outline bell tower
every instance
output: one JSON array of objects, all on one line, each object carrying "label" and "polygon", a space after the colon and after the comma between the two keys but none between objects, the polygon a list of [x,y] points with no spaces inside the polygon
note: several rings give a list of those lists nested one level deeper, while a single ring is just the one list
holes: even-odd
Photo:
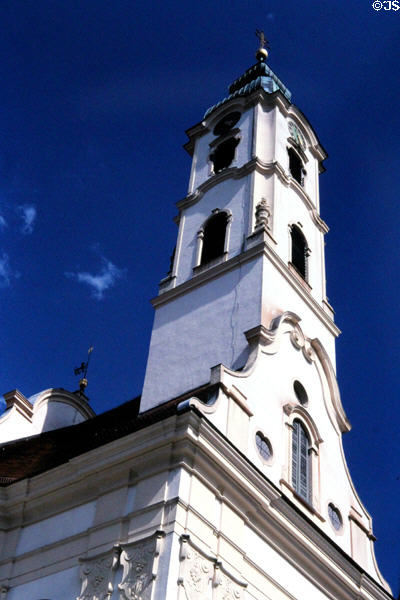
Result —
[{"label": "bell tower", "polygon": [[[193,158],[187,196],[178,202],[178,237],[170,272],[160,285],[159,294],[153,301],[155,315],[141,405],[142,412],[173,399],[179,413],[192,406],[224,437],[220,446],[212,434],[206,443],[217,448],[226,465],[225,478],[218,489],[224,490],[230,479],[228,465],[233,447],[272,484],[280,499],[274,506],[279,512],[288,500],[294,511],[335,543],[366,572],[388,590],[375,561],[371,518],[358,496],[347,468],[341,438],[351,427],[342,405],[335,370],[335,340],[340,332],[333,320],[333,311],[326,297],[324,241],[328,228],[319,215],[319,180],[326,154],[307,118],[292,102],[289,90],[266,64],[267,53],[262,35],[256,62],[231,84],[225,98],[207,110],[201,122],[188,130],[187,150]],[[254,544],[250,542],[244,554],[253,552]],[[250,522],[258,519],[250,508]],[[206,503],[202,501],[198,511],[201,515]],[[319,552],[325,542],[318,542]]]},{"label": "bell tower", "polygon": [[320,339],[333,365],[335,361],[334,341],[339,332],[333,321],[333,311],[326,298],[324,246],[324,236],[329,229],[319,215],[319,175],[324,169],[322,162],[327,155],[306,117],[291,101],[291,94],[266,63],[265,41],[262,34],[256,63],[230,85],[227,97],[207,110],[201,122],[188,130],[189,142],[184,146],[193,158],[187,196],[178,202],[178,237],[170,272],[160,283],[159,295],[153,300],[155,316],[141,406],[142,411],[210,382],[210,369],[219,363],[237,371],[246,364],[251,349],[246,332],[258,327],[267,328],[273,319],[287,310],[299,315],[310,336]]}]

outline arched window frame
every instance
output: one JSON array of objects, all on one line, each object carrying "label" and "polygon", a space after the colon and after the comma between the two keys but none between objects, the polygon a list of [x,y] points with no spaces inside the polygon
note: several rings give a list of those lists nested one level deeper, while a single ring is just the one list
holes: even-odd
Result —
[{"label": "arched window frame", "polygon": [[[295,271],[304,281],[308,283],[309,279],[309,259],[311,252],[310,248],[309,248],[306,236],[305,236],[301,226],[299,223],[293,223],[289,225],[289,258],[290,256],[289,264]],[[305,262],[304,274],[297,268],[293,262],[293,234],[296,229],[301,235],[304,241],[304,264]]]},{"label": "arched window frame", "polygon": [[[226,261],[228,258],[232,217],[232,213],[227,209],[221,209],[217,208],[213,210],[211,214],[203,223],[197,234],[197,242],[195,262],[194,271],[196,272]],[[207,225],[216,215],[224,212],[226,216],[226,224],[224,244],[224,249],[222,254],[218,257],[206,264],[201,264],[204,241],[204,232]]]},{"label": "arched window frame", "polygon": [[[322,441],[317,428],[312,418],[304,407],[291,404],[287,404],[283,407],[284,412],[287,416],[286,425],[288,431],[287,440],[287,460],[284,471],[286,475],[281,482],[292,492],[294,496],[305,504],[316,513],[320,514],[320,480],[319,475],[320,471],[319,456],[319,447]],[[306,499],[293,485],[293,464],[292,457],[293,447],[293,434],[295,430],[294,421],[300,422],[308,436],[309,443],[308,452],[309,461],[308,465],[309,471],[309,489]]]},{"label": "arched window frame", "polygon": [[[235,162],[237,158],[237,149],[240,143],[241,139],[240,130],[237,128],[235,128],[226,133],[226,134],[215,139],[210,143],[210,153],[208,157],[209,166],[210,170],[210,175],[218,175],[228,169],[235,165]],[[233,151],[233,155],[232,159],[228,165],[216,171],[213,156],[218,149],[222,144],[226,144],[227,142],[231,142],[234,144]]]},{"label": "arched window frame", "polygon": [[[305,163],[307,162],[307,158],[305,154],[302,150],[298,145],[294,143],[290,143],[287,147],[287,158],[288,162],[287,164],[288,172],[291,178],[303,188],[305,187],[305,180],[307,173],[304,167]],[[299,181],[294,175],[290,167],[290,159],[291,153],[300,163],[300,174]],[[289,142],[293,141],[289,137]]]},{"label": "arched window frame", "polygon": [[311,448],[311,443],[310,436],[307,429],[300,419],[295,419],[292,424],[291,464],[291,483],[294,490],[303,500],[312,504],[312,471],[311,456],[310,452]]}]

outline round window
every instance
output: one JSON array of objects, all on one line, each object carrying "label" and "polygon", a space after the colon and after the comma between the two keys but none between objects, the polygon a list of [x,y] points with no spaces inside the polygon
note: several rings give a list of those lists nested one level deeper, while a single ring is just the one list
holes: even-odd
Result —
[{"label": "round window", "polygon": [[296,397],[300,403],[300,404],[304,406],[308,404],[308,396],[306,391],[303,385],[298,380],[294,380],[293,386]]},{"label": "round window", "polygon": [[328,514],[332,525],[336,531],[339,531],[342,527],[343,523],[341,515],[339,510],[331,503],[328,506]]},{"label": "round window", "polygon": [[219,136],[223,135],[233,128],[239,120],[241,116],[241,113],[237,111],[230,113],[221,119],[215,126],[213,131],[214,135]]},{"label": "round window", "polygon": [[268,461],[272,456],[272,448],[268,439],[259,431],[256,434],[256,445],[259,453],[261,457],[264,461]]}]

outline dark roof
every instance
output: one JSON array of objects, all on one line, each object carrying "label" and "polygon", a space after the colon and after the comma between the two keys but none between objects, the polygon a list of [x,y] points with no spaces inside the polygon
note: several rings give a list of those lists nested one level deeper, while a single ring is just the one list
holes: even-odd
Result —
[{"label": "dark roof", "polygon": [[78,424],[42,433],[31,437],[15,440],[0,446],[0,486],[6,486],[19,480],[36,475],[66,462],[72,458],[120,438],[170,416],[176,413],[177,404],[182,401],[182,397],[176,398],[143,413],[139,414],[140,396],[117,407]]},{"label": "dark roof", "polygon": [[208,109],[205,114],[204,118],[211,114],[215,109],[232,99],[241,96],[247,96],[256,90],[263,89],[267,94],[272,94],[279,90],[287,99],[290,103],[291,97],[291,93],[275,74],[268,66],[265,62],[261,61],[246,70],[245,73],[238,78],[228,88],[229,95],[219,102]]}]

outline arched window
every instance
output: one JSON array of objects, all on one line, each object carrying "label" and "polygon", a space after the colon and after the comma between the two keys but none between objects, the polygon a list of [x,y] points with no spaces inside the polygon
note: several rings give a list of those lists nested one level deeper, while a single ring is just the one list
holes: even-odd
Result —
[{"label": "arched window", "polygon": [[307,259],[309,252],[306,239],[300,228],[296,225],[292,225],[290,230],[291,238],[291,263],[303,278],[307,280]]},{"label": "arched window", "polygon": [[292,485],[297,494],[307,501],[311,503],[311,465],[310,440],[307,432],[300,420],[293,420],[292,445]]},{"label": "arched window", "polygon": [[289,170],[292,177],[302,186],[304,185],[304,169],[303,164],[301,159],[297,153],[293,148],[288,148],[289,162]]},{"label": "arched window", "polygon": [[228,214],[222,210],[209,218],[204,227],[203,234],[203,239],[200,265],[204,265],[223,255],[225,251],[225,242],[228,219]]},{"label": "arched window", "polygon": [[235,150],[240,140],[232,137],[222,142],[215,148],[214,152],[210,155],[210,159],[213,164],[214,173],[218,173],[230,166],[234,158],[235,154]]}]

